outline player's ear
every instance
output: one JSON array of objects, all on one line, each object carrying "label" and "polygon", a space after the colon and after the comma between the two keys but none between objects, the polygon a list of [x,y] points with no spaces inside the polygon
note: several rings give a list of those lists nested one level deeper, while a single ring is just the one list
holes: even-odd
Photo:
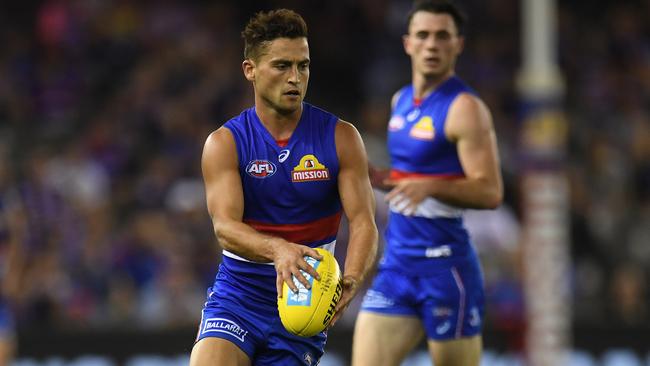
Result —
[{"label": "player's ear", "polygon": [[253,60],[249,59],[246,59],[242,62],[242,66],[243,72],[247,80],[252,82],[255,81],[255,64]]},{"label": "player's ear", "polygon": [[464,36],[458,36],[458,45],[457,54],[461,54],[463,51],[464,50],[465,38]]},{"label": "player's ear", "polygon": [[402,41],[404,50],[407,55],[410,55],[409,46],[409,36],[410,35],[406,34],[402,36]]}]

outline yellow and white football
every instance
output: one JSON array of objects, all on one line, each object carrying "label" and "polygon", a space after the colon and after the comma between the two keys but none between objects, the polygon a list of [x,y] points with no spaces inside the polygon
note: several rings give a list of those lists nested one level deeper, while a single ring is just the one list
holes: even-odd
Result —
[{"label": "yellow and white football", "polygon": [[333,255],[329,251],[319,248],[315,248],[324,258],[320,261],[310,257],[304,258],[320,274],[320,281],[316,280],[306,272],[301,272],[311,284],[311,289],[307,289],[294,276],[293,281],[299,290],[297,294],[292,292],[286,283],[283,284],[283,291],[282,298],[278,298],[278,306],[280,318],[284,326],[290,333],[305,337],[311,337],[323,331],[329,324],[334,314],[334,310],[342,294],[341,274],[338,263]]}]

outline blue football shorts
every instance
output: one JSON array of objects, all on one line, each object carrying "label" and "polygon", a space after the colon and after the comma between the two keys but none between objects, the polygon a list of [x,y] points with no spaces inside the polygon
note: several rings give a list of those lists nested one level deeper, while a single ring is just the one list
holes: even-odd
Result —
[{"label": "blue football shorts", "polygon": [[427,338],[433,340],[448,340],[473,336],[481,332],[482,319],[484,312],[484,296],[482,274],[477,261],[469,261],[465,263],[434,271],[425,275],[414,275],[391,269],[380,269],[375,278],[371,287],[367,292],[363,300],[361,311],[390,315],[414,317],[421,319]]},{"label": "blue football shorts", "polygon": [[233,275],[222,265],[219,270],[214,286],[208,289],[207,301],[202,312],[202,317],[196,341],[209,337],[216,337],[228,340],[236,345],[248,355],[254,366],[279,365],[316,366],[325,351],[326,331],[312,337],[302,337],[289,333],[282,324],[278,314],[275,278],[251,275],[244,279]]}]

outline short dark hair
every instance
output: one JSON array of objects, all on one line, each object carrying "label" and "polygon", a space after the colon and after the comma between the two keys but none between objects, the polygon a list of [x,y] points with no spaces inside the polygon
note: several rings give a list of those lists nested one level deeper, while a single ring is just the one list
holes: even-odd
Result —
[{"label": "short dark hair", "polygon": [[449,14],[453,19],[458,31],[458,35],[464,35],[465,31],[465,26],[467,19],[466,15],[460,7],[451,1],[447,0],[415,0],[407,18],[407,28],[409,27],[415,12],[424,11],[439,14]]},{"label": "short dark hair", "polygon": [[255,14],[249,21],[241,34],[244,41],[244,57],[248,59],[255,59],[259,57],[263,49],[269,42],[278,38],[296,38],[307,37],[307,26],[303,18],[297,13],[288,9],[278,9],[265,12],[262,11]]}]

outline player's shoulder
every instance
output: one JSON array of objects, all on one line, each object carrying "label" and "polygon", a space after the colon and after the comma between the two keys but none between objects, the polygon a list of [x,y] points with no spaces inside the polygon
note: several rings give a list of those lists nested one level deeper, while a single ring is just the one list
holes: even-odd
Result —
[{"label": "player's shoulder", "polygon": [[391,99],[391,109],[394,109],[402,97],[406,94],[410,92],[412,92],[412,85],[410,84],[404,86],[396,91],[393,95]]},{"label": "player's shoulder", "polygon": [[471,91],[461,91],[457,96],[452,103],[451,108],[459,109],[464,111],[469,109],[469,112],[476,111],[482,108],[486,108],[485,104],[477,94]]},{"label": "player's shoulder", "polygon": [[445,84],[445,89],[454,96],[452,107],[454,103],[462,108],[477,108],[485,105],[484,104],[476,90],[462,79],[457,76],[452,76]]},{"label": "player's shoulder", "polygon": [[225,168],[236,168],[239,157],[237,149],[237,144],[234,136],[230,129],[224,125],[215,130],[208,135],[204,144],[202,155],[202,164],[204,173]]},{"label": "player's shoulder", "polygon": [[213,131],[208,135],[204,144],[204,154],[211,155],[219,155],[226,151],[231,150],[235,145],[235,140],[232,131],[225,125],[224,125]]},{"label": "player's shoulder", "polygon": [[234,138],[232,132],[230,128],[224,124],[220,127],[210,133],[206,139],[206,144],[216,144],[225,142]]},{"label": "player's shoulder", "polygon": [[450,107],[445,129],[449,136],[459,136],[472,131],[479,131],[492,129],[492,118],[488,107],[476,94],[468,92],[462,92],[455,98]]},{"label": "player's shoulder", "polygon": [[206,140],[206,143],[223,142],[222,139],[229,140],[234,140],[236,135],[241,135],[243,131],[247,130],[250,126],[251,117],[251,113],[255,113],[254,107],[251,107],[244,110],[239,114],[230,118],[218,128],[210,133]]},{"label": "player's shoulder", "polygon": [[337,119],[336,130],[337,139],[340,134],[342,138],[351,138],[356,136],[360,134],[359,133],[356,127],[350,122],[341,119]]},{"label": "player's shoulder", "polygon": [[357,159],[362,156],[365,156],[365,147],[361,135],[355,126],[351,123],[347,121],[338,119],[335,132],[336,148],[339,159],[345,160],[352,159]]},{"label": "player's shoulder", "polygon": [[235,145],[236,136],[239,130],[244,129],[247,122],[250,119],[248,115],[252,110],[254,114],[254,108],[248,108],[237,115],[229,119],[218,128],[210,133],[207,137],[204,146],[204,152],[211,152],[213,151],[218,152],[232,149]]}]

